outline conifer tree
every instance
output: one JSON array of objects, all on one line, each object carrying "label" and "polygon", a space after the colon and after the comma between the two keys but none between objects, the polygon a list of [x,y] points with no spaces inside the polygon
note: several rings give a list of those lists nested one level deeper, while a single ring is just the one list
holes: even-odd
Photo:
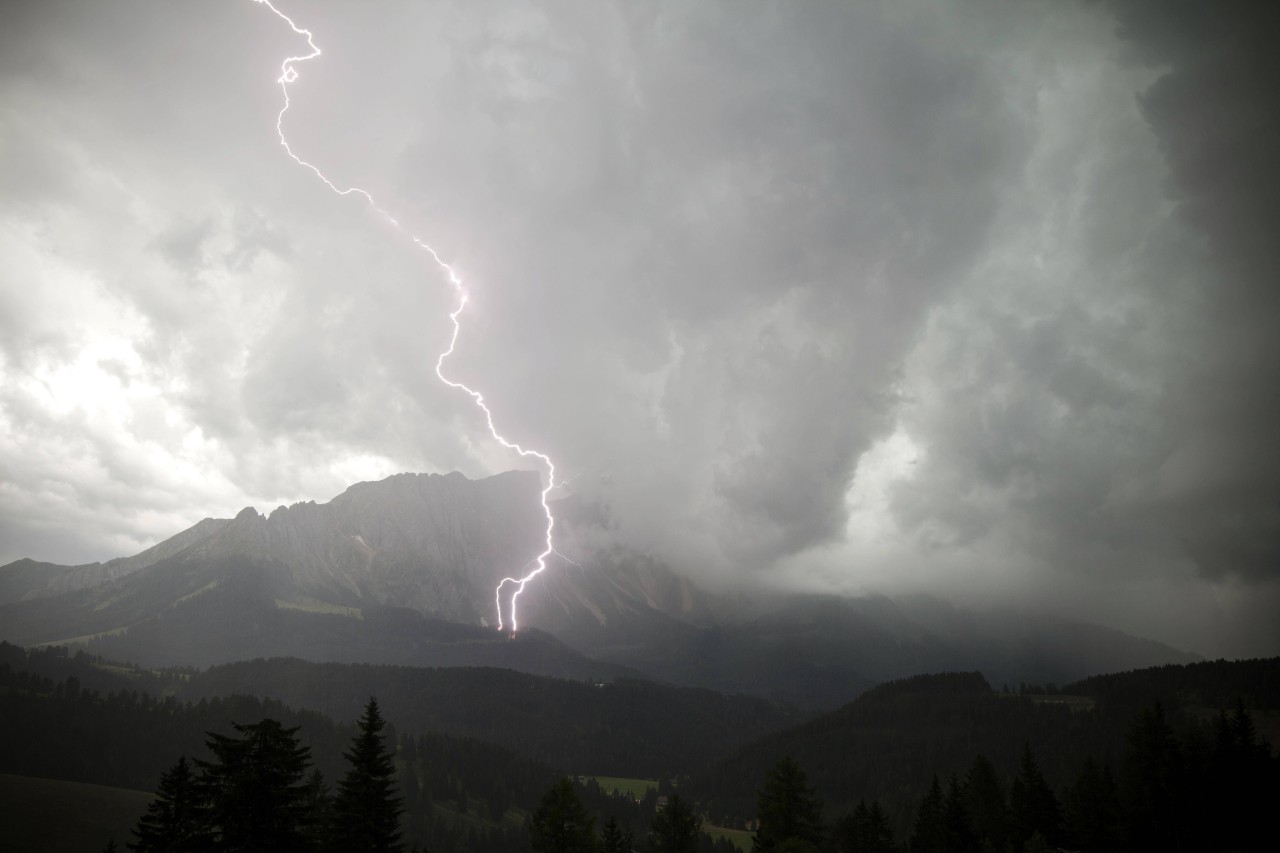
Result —
[{"label": "conifer tree", "polygon": [[944,805],[944,820],[946,835],[946,846],[948,853],[977,853],[978,845],[966,802],[966,791],[958,778],[952,775]]},{"label": "conifer tree", "polygon": [[396,795],[394,759],[386,746],[382,732],[386,725],[374,698],[370,698],[358,723],[359,730],[344,757],[350,765],[333,800],[327,849],[332,853],[397,853],[402,850],[400,823],[403,800]]},{"label": "conifer tree", "polygon": [[209,843],[208,817],[195,775],[184,755],[174,766],[161,775],[156,798],[152,801],[134,829],[135,841],[125,845],[131,850],[141,853],[165,853],[172,850],[205,850]]},{"label": "conifer tree", "polygon": [[611,816],[602,829],[601,853],[630,853],[632,842],[631,833],[622,829],[618,824],[615,818]]},{"label": "conifer tree", "polygon": [[302,830],[310,845],[317,850],[321,849],[331,827],[332,800],[322,773],[316,768],[308,778],[303,799],[304,820]]},{"label": "conifer tree", "polygon": [[308,850],[309,844],[303,830],[306,818],[306,786],[302,779],[310,762],[310,748],[300,746],[296,737],[297,727],[285,729],[277,720],[265,719],[253,725],[231,724],[242,736],[238,738],[211,733],[206,744],[215,757],[215,762],[195,761],[202,771],[199,786],[210,807],[210,822],[215,838],[215,849],[285,853]]},{"label": "conifer tree", "polygon": [[535,853],[594,853],[596,846],[593,818],[582,803],[569,779],[565,778],[556,783],[544,796],[532,816],[530,826],[530,841]]},{"label": "conifer tree", "polygon": [[1238,700],[1236,709],[1229,715],[1223,710],[1218,718],[1216,743],[1209,765],[1209,799],[1217,818],[1217,835],[1219,842],[1229,849],[1265,849],[1267,844],[1270,807],[1280,798],[1280,781],[1277,777],[1276,763],[1270,756],[1270,747],[1258,738],[1254,724],[1242,701]]},{"label": "conifer tree", "polygon": [[757,809],[759,827],[754,836],[753,853],[772,853],[783,848],[784,842],[793,841],[816,848],[822,844],[822,807],[813,789],[809,787],[805,773],[794,759],[787,757],[780,760],[768,773],[765,785],[758,794]]},{"label": "conifer tree", "polygon": [[920,805],[910,843],[911,853],[946,853],[946,826],[944,812],[944,801],[941,787],[935,774],[930,788]]},{"label": "conifer tree", "polygon": [[1008,806],[1003,786],[994,765],[985,756],[979,755],[974,760],[965,778],[966,803],[975,836],[980,845],[984,844],[995,850],[1004,850],[1008,834]]},{"label": "conifer tree", "polygon": [[1020,850],[1037,831],[1050,846],[1055,845],[1059,837],[1061,825],[1061,809],[1056,797],[1044,778],[1035,760],[1029,745],[1024,745],[1019,772],[1011,784],[1010,793],[1010,803],[1012,838],[1015,850]]},{"label": "conifer tree", "polygon": [[890,853],[894,850],[893,835],[886,816],[878,802],[873,802],[869,807],[865,800],[860,800],[853,812],[840,820],[832,830],[832,845],[835,853]]},{"label": "conifer tree", "polygon": [[688,803],[677,794],[671,794],[666,807],[657,811],[650,824],[651,834],[651,847],[654,853],[696,853],[701,835],[701,823]]},{"label": "conifer tree", "polygon": [[1108,767],[1101,770],[1091,756],[1086,758],[1080,774],[1075,783],[1066,790],[1064,808],[1067,834],[1071,845],[1085,850],[1107,853],[1116,849],[1119,842],[1119,802],[1115,783]]},{"label": "conifer tree", "polygon": [[1166,720],[1162,705],[1157,702],[1154,706],[1141,712],[1131,726],[1122,768],[1121,785],[1123,816],[1128,844],[1134,849],[1178,848],[1183,840],[1185,817],[1181,812],[1184,805],[1183,755],[1180,746]]}]

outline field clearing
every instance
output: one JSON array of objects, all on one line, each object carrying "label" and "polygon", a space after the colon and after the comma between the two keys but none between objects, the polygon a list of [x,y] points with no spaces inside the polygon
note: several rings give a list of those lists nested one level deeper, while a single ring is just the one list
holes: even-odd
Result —
[{"label": "field clearing", "polygon": [[754,832],[716,826],[705,822],[701,828],[714,840],[727,839],[736,846],[738,850],[748,853],[752,848]]},{"label": "field clearing", "polygon": [[592,776],[605,793],[624,793],[637,800],[641,800],[649,789],[655,789],[659,786],[657,780],[638,779],[619,777]]},{"label": "field clearing", "polygon": [[363,620],[363,611],[358,608],[339,605],[308,597],[298,599],[290,601],[275,598],[274,603],[277,609],[295,610],[305,612],[339,615]]},{"label": "field clearing", "polygon": [[131,831],[154,797],[153,793],[76,782],[0,774],[0,853],[39,851],[43,853],[65,853],[102,850],[112,838],[121,850],[133,839]]}]

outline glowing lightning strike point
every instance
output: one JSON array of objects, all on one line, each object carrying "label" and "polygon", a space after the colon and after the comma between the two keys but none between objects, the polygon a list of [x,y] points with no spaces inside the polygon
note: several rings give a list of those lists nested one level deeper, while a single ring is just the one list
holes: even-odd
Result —
[{"label": "glowing lightning strike point", "polygon": [[503,588],[512,583],[517,587],[511,597],[510,629],[513,634],[517,630],[516,601],[528,582],[546,569],[548,556],[556,552],[553,546],[554,518],[548,504],[548,495],[556,486],[554,464],[546,454],[511,441],[497,431],[492,414],[480,392],[447,377],[443,371],[443,363],[454,352],[461,327],[459,318],[469,299],[461,281],[451,266],[427,243],[406,231],[394,217],[380,207],[369,192],[357,187],[340,188],[321,172],[319,168],[298,156],[289,144],[283,130],[284,117],[290,106],[289,85],[297,80],[299,75],[295,65],[318,57],[322,54],[310,30],[301,27],[267,0],[253,0],[268,8],[297,34],[305,37],[310,51],[306,56],[290,56],[283,61],[279,80],[285,103],[277,115],[276,130],[281,145],[292,160],[310,171],[339,196],[358,195],[363,196],[375,212],[416,245],[429,253],[434,261],[446,274],[457,300],[457,307],[449,314],[453,329],[448,348],[437,357],[435,373],[443,383],[470,396],[484,415],[489,432],[499,444],[523,457],[534,457],[546,467],[548,476],[546,486],[541,490],[540,501],[546,520],[545,548],[532,562],[537,566],[521,577],[504,577],[495,590],[499,631],[504,629],[501,596]]}]

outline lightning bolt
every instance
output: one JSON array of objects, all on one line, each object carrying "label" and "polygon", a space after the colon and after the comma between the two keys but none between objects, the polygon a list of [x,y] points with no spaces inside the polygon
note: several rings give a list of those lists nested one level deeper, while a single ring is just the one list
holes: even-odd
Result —
[{"label": "lightning bolt", "polygon": [[513,635],[518,628],[516,605],[518,598],[529,582],[547,568],[547,560],[554,553],[553,536],[555,520],[548,503],[548,495],[556,487],[555,466],[546,454],[507,439],[497,430],[492,413],[481,393],[461,382],[449,378],[444,372],[444,363],[454,353],[461,328],[460,317],[467,304],[468,297],[462,281],[453,268],[431,245],[407,231],[396,218],[378,204],[370,192],[355,186],[341,188],[333,182],[316,166],[297,155],[289,143],[283,129],[284,118],[291,105],[289,86],[299,78],[297,64],[318,58],[322,53],[309,29],[300,27],[269,0],[253,0],[267,8],[287,24],[295,34],[305,37],[310,52],[305,55],[287,57],[281,64],[281,74],[277,81],[282,91],[284,103],[277,116],[276,129],[280,144],[295,163],[311,172],[338,196],[358,195],[364,198],[372,210],[417,246],[426,251],[448,279],[456,300],[456,307],[449,314],[452,325],[452,332],[447,349],[440,353],[435,363],[435,373],[443,383],[470,396],[483,415],[490,434],[500,445],[524,458],[534,458],[544,466],[547,472],[547,482],[540,495],[540,503],[546,520],[544,550],[521,570],[533,566],[532,570],[518,577],[504,577],[495,589],[498,630],[503,630],[502,592],[509,584],[515,587],[510,599],[510,629]]}]

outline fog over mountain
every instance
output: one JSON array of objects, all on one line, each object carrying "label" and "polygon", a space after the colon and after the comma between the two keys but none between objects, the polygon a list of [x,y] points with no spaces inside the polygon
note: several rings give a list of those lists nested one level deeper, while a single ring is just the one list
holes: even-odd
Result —
[{"label": "fog over mountain", "polygon": [[[325,52],[300,68],[285,129],[296,150],[344,185],[359,184],[456,265],[471,295],[450,373],[482,390],[504,432],[553,456],[567,484],[552,495],[589,509],[561,549],[569,558],[619,549],[650,556],[714,592],[931,593],[963,603],[1047,609],[1209,655],[1280,654],[1280,452],[1280,290],[1280,210],[1277,14],[1274,3],[1120,2],[685,2],[341,4],[280,0]],[[450,337],[451,291],[433,263],[353,197],[339,198],[283,154],[275,134],[281,61],[306,45],[259,2],[49,1],[0,8],[0,565],[22,558],[76,566],[138,553],[205,518],[329,498],[356,483],[408,471],[483,477],[523,465],[491,439],[470,399],[438,382],[432,367]],[[507,574],[528,558],[492,552],[482,571]]]},{"label": "fog over mountain", "polygon": [[[876,683],[928,671],[980,671],[997,683],[1065,683],[1089,674],[1196,660],[1192,653],[1094,625],[1023,611],[959,608],[931,596],[847,598],[792,594],[716,596],[656,560],[615,546],[583,556],[581,564],[556,557],[519,600],[520,631],[511,631],[511,588],[504,589],[502,631],[496,631],[494,591],[507,564],[542,547],[537,475],[531,472],[511,472],[472,482],[461,475],[395,475],[382,481],[356,484],[327,503],[303,502],[262,515],[249,506],[230,519],[207,519],[138,555],[92,566],[56,566],[25,560],[0,567],[0,634],[21,645],[74,644],[111,659],[135,661],[145,666],[210,665],[270,657],[294,657],[316,662],[394,664],[424,667],[488,666],[572,679],[646,678],[670,684],[761,696],[804,708],[835,708]],[[570,540],[593,514],[569,501],[552,504]]]}]

